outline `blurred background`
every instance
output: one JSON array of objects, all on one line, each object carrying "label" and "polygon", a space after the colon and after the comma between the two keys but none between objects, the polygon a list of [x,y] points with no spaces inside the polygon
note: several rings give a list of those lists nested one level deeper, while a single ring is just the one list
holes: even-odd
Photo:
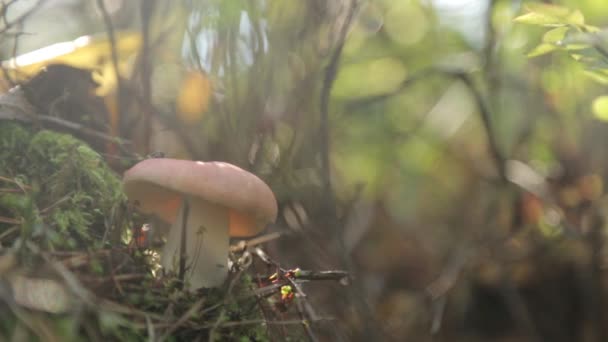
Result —
[{"label": "blurred background", "polygon": [[281,209],[276,225],[268,229],[284,235],[267,246],[268,253],[285,267],[319,270],[344,269],[352,275],[349,285],[318,281],[305,286],[315,312],[337,320],[312,324],[320,340],[335,341],[607,341],[604,224],[608,208],[603,185],[608,175],[608,147],[607,38],[601,28],[608,24],[608,4],[600,0],[527,1],[507,0],[289,0],[143,0],[21,0],[3,2],[0,45],[4,89],[36,74],[42,66],[58,63],[95,70],[96,93],[104,102],[99,118],[74,119],[131,142],[127,150],[110,142],[95,146],[119,174],[126,168],[121,155],[163,153],[166,157],[228,161],[255,173],[272,185]]}]

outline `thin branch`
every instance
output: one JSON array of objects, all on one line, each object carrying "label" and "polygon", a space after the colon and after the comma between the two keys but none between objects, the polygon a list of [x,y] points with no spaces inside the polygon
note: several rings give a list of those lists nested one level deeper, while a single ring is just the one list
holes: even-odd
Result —
[{"label": "thin branch", "polygon": [[123,92],[125,88],[123,84],[119,69],[118,53],[117,50],[115,33],[114,28],[111,17],[105,6],[104,0],[97,0],[97,4],[98,8],[102,15],[107,32],[108,38],[110,43],[111,57],[112,64],[117,84],[117,88],[116,99],[117,99],[116,114],[118,118],[121,118],[122,111],[124,108],[124,96]]},{"label": "thin branch", "polygon": [[130,141],[126,140],[113,136],[88,128],[81,124],[61,119],[53,116],[37,114],[36,119],[45,122],[55,124],[62,127],[73,131],[82,133],[86,135],[106,141],[120,144],[121,145],[129,145],[132,143]]},{"label": "thin branch", "polygon": [[99,300],[98,305],[101,309],[125,315],[135,316],[140,318],[144,318],[149,317],[154,319],[160,321],[166,320],[166,317],[162,315],[137,309],[131,306],[128,306],[121,303],[112,301],[108,299],[103,299],[103,298]]},{"label": "thin branch", "polygon": [[321,163],[325,206],[331,218],[335,216],[335,204],[331,178],[330,159],[330,138],[329,115],[329,104],[332,87],[338,71],[340,58],[346,39],[346,37],[356,12],[357,4],[357,0],[351,0],[347,10],[348,12],[340,29],[335,49],[331,55],[329,63],[325,69],[325,75],[321,91],[320,102],[320,123]]},{"label": "thin branch", "polygon": [[598,41],[599,42],[595,42],[592,46],[606,59],[608,59],[608,50],[602,46],[600,42]]},{"label": "thin branch", "polygon": [[[0,223],[17,224],[22,224],[24,221],[21,219],[17,219],[8,217],[0,216]],[[0,234],[0,241],[4,235],[4,233]]]},{"label": "thin branch", "polygon": [[491,111],[481,92],[474,82],[469,73],[465,71],[435,67],[433,68],[425,69],[418,72],[407,79],[394,91],[388,94],[377,96],[362,100],[354,101],[348,104],[348,108],[363,105],[370,105],[384,101],[401,92],[419,81],[424,80],[431,76],[439,76],[457,79],[463,82],[473,96],[478,109],[481,121],[485,131],[491,156],[496,166],[501,182],[507,182],[506,171],[505,167],[506,159],[500,149],[492,123],[492,116]]},{"label": "thin branch", "polygon": [[4,34],[15,25],[23,23],[27,18],[40,8],[45,0],[39,0],[27,11],[9,23],[6,16],[8,11],[8,7],[17,1],[12,1],[2,6],[2,10],[1,12],[4,25],[0,30],[0,35]]},{"label": "thin branch", "polygon": [[196,302],[177,320],[170,326],[162,337],[160,337],[158,341],[161,342],[167,340],[175,330],[185,323],[199,311],[202,307],[206,300],[206,297],[203,297]]},{"label": "thin branch", "polygon": [[473,95],[478,108],[488,141],[490,152],[493,158],[501,181],[503,182],[507,182],[506,170],[505,165],[506,161],[501,151],[498,143],[496,139],[496,135],[491,123],[491,112],[479,89],[474,84],[469,74],[463,73],[455,74],[469,89]]},{"label": "thin branch", "polygon": [[230,252],[236,253],[237,252],[243,252],[249,248],[254,247],[260,244],[266,243],[277,239],[281,237],[285,233],[279,232],[274,232],[258,237],[245,241],[241,241],[236,245],[230,246]]},{"label": "thin branch", "polygon": [[[294,287],[297,293],[295,301],[297,306],[297,311],[300,318],[302,322],[302,326],[304,329],[310,341],[315,342],[319,341],[314,333],[310,324],[308,324],[308,319],[306,318],[305,311],[309,313],[309,315],[314,312],[311,307],[309,303],[304,299],[307,297],[302,297],[304,294],[298,285],[294,283]],[[311,320],[315,321],[318,320],[316,316],[312,316]]]},{"label": "thin branch", "polygon": [[[257,256],[265,263],[274,267],[277,269],[277,275],[279,279],[290,284],[295,291],[296,297],[297,310],[299,315],[302,320],[302,326],[310,341],[318,341],[318,340],[311,327],[308,320],[313,321],[317,321],[318,316],[308,301],[306,295],[303,291],[300,285],[296,280],[287,275],[292,273],[291,272],[282,268],[279,263],[270,258],[261,248],[255,248],[254,251]],[[281,288],[280,284],[274,284]]]},{"label": "thin branch", "polygon": [[225,316],[227,308],[226,307],[229,299],[232,295],[232,293],[237,283],[240,279],[244,271],[240,270],[236,274],[230,282],[227,290],[221,303],[221,310],[217,317],[216,321],[212,324],[209,325],[210,330],[209,335],[209,341],[211,342],[215,340],[214,338],[216,330],[222,327],[222,318]]},{"label": "thin branch", "polygon": [[513,279],[503,271],[500,292],[506,302],[509,311],[519,328],[527,332],[529,340],[535,342],[542,342],[543,340],[537,328],[525,301],[513,282]]},{"label": "thin branch", "polygon": [[[179,136],[179,140],[184,146],[187,152],[192,156],[196,157],[201,155],[200,149],[198,148],[196,143],[194,139],[188,134],[187,129],[176,120],[172,120],[169,116],[161,114],[157,108],[151,103],[148,109],[149,111],[149,115],[157,120],[168,129],[175,133]],[[144,106],[144,100],[142,96],[137,94],[133,95],[135,101],[140,105]],[[150,151],[153,152],[160,152],[158,151]]]},{"label": "thin branch", "polygon": [[[321,317],[313,321],[307,320],[275,320],[255,319],[235,321],[228,321],[220,322],[217,326],[217,328],[225,328],[242,326],[253,325],[295,325],[308,324],[318,322],[336,321],[334,317]],[[207,330],[215,327],[217,325],[214,323],[210,323],[191,327],[198,330]],[[155,327],[169,327],[174,323],[157,323]],[[145,325],[138,323],[133,323],[133,327],[143,329],[145,328]]]},{"label": "thin branch", "polygon": [[341,270],[314,271],[308,270],[298,270],[296,273],[296,279],[301,280],[308,280],[312,281],[319,280],[324,280],[341,281],[349,278],[349,273],[345,271]]},{"label": "thin branch", "polygon": [[154,9],[155,4],[155,0],[142,0],[140,6],[140,10],[142,21],[142,50],[140,54],[141,62],[141,80],[143,104],[143,125],[144,135],[143,142],[145,149],[145,154],[149,153],[151,136],[151,102],[151,83],[150,79],[151,71],[150,58],[151,54],[150,47],[150,19]]}]

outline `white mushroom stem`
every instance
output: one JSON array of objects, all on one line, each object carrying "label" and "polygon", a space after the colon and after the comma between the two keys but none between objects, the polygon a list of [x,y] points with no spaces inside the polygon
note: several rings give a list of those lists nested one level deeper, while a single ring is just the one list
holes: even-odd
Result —
[{"label": "white mushroom stem", "polygon": [[194,290],[205,287],[207,288],[220,286],[226,278],[228,271],[229,227],[229,209],[200,199],[189,197],[187,200],[183,200],[179,213],[168,234],[167,241],[162,251],[161,264],[165,270],[178,274],[180,270],[180,257],[181,253],[183,224],[186,223],[184,244],[185,268],[184,280],[188,288]]}]

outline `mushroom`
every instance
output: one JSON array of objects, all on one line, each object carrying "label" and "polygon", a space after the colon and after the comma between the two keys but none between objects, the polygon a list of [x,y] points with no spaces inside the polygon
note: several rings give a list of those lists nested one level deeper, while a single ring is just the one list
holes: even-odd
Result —
[{"label": "mushroom", "polygon": [[124,173],[123,186],[129,200],[143,213],[152,213],[172,225],[168,234],[166,243],[161,253],[161,263],[164,269],[170,271],[179,270],[180,275],[192,289],[216,287],[223,283],[228,273],[228,261],[229,237],[246,237],[254,235],[263,230],[266,224],[275,220],[277,213],[277,205],[274,195],[268,186],[256,176],[236,166],[222,162],[207,162],[160,158],[143,160]]}]

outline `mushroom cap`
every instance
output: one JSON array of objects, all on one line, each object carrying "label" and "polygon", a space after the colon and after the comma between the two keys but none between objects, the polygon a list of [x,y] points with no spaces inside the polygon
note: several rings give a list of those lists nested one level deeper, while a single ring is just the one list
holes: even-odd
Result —
[{"label": "mushroom cap", "polygon": [[123,179],[123,187],[130,201],[136,204],[139,210],[144,213],[153,213],[171,224],[177,218],[183,195],[194,197],[229,208],[231,225],[230,235],[243,237],[258,234],[268,222],[274,222],[277,215],[277,204],[273,192],[263,181],[256,176],[234,165],[223,162],[208,162],[172,159],[168,158],[156,158],[143,160],[125,172]]}]

